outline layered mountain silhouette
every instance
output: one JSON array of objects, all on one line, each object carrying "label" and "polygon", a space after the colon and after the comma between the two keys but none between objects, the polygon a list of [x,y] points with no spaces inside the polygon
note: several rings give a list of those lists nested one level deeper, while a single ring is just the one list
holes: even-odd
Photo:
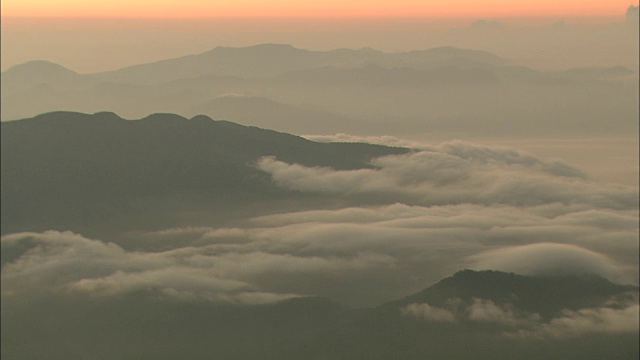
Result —
[{"label": "layered mountain silhouette", "polygon": [[[2,357],[10,358],[87,359],[95,354],[120,359],[173,359],[180,356],[195,359],[221,358],[228,359],[398,359],[422,359],[432,357],[442,359],[538,359],[542,356],[547,359],[634,359],[638,356],[637,333],[586,333],[577,338],[569,336],[521,338],[513,335],[516,330],[542,328],[554,323],[552,319],[535,319],[529,324],[430,321],[415,317],[403,310],[410,304],[439,306],[443,299],[470,300],[485,304],[497,304],[514,312],[531,315],[527,300],[532,302],[547,297],[562,319],[562,308],[587,312],[596,309],[616,310],[610,299],[637,296],[638,288],[613,284],[603,279],[578,277],[546,278],[528,277],[492,271],[475,271],[465,270],[445,279],[417,294],[371,309],[353,309],[342,306],[328,299],[312,297],[291,299],[268,305],[237,305],[202,301],[164,300],[148,290],[117,298],[100,299],[57,295],[25,303],[3,302]],[[570,289],[558,288],[559,284],[569,285]]]},{"label": "layered mountain silhouette", "polygon": [[[200,112],[211,117],[293,133],[326,133],[330,126],[332,132],[359,133],[366,127],[368,134],[402,135],[431,132],[468,133],[487,135],[511,135],[611,134],[624,134],[637,129],[637,72],[623,67],[593,68],[551,72],[527,68],[483,51],[446,47],[399,53],[387,53],[368,48],[312,51],[281,44],[263,44],[241,48],[217,47],[207,52],[95,74],[79,74],[46,61],[35,61],[13,67],[2,74],[3,105],[1,111],[1,120],[14,120],[54,111],[100,112],[112,111],[128,118],[139,118],[155,112],[175,113],[189,118]],[[228,95],[246,98],[242,106],[232,105]],[[329,126],[319,127],[318,121],[326,122]],[[264,102],[270,103],[266,110]]]}]

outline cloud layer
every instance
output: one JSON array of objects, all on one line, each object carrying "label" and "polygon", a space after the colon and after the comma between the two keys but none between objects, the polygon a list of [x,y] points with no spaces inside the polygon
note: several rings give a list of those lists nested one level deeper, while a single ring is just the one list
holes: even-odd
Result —
[{"label": "cloud layer", "polygon": [[511,149],[481,146],[459,142],[452,142],[404,155],[382,157],[370,161],[375,169],[366,169],[337,171],[329,168],[310,168],[295,164],[288,164],[271,157],[261,158],[257,164],[258,168],[270,174],[275,182],[284,187],[300,191],[347,195],[352,196],[362,195],[381,201],[406,203],[426,206],[469,203],[486,205],[501,204],[516,206],[530,206],[555,203],[568,204],[585,204],[601,208],[620,209],[637,209],[638,190],[634,187],[590,181],[582,171],[561,161],[545,161],[528,154]]},{"label": "cloud layer", "polygon": [[[270,302],[295,296],[319,295],[352,305],[376,305],[420,290],[463,268],[504,270],[524,274],[596,274],[621,283],[638,283],[638,189],[633,187],[593,181],[576,169],[562,162],[551,162],[511,149],[452,142],[406,155],[385,157],[372,160],[373,168],[347,171],[288,164],[273,158],[264,158],[256,165],[283,187],[300,191],[339,195],[347,205],[337,209],[315,209],[285,213],[274,213],[237,221],[233,227],[187,227],[129,234],[117,244],[109,243],[110,239],[90,239],[68,232],[21,233],[2,237],[3,266],[2,270],[3,296],[20,296],[51,291],[90,294],[94,296],[113,296],[140,291],[153,291],[168,297],[233,302]],[[446,320],[446,315],[422,307],[409,310]]]},{"label": "cloud layer", "polygon": [[469,304],[460,306],[459,299],[451,299],[450,303],[458,306],[446,308],[435,307],[425,303],[413,303],[404,307],[401,311],[404,316],[412,317],[422,321],[441,323],[451,323],[468,322],[500,325],[503,336],[511,338],[532,339],[556,339],[575,338],[587,335],[598,334],[631,334],[639,332],[639,308],[637,298],[622,303],[615,307],[606,307],[588,308],[575,311],[566,309],[559,315],[548,320],[543,320],[539,314],[519,312],[511,306],[497,304],[490,300],[476,298]]}]

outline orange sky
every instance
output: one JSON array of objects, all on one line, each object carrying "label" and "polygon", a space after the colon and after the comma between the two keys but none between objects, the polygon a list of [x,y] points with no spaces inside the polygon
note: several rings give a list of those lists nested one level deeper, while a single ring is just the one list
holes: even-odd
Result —
[{"label": "orange sky", "polygon": [[200,17],[258,17],[289,16],[312,17],[389,16],[464,17],[505,16],[622,16],[629,5],[634,3],[627,0],[440,0],[254,0],[1,0],[2,17],[144,17],[177,18]]}]

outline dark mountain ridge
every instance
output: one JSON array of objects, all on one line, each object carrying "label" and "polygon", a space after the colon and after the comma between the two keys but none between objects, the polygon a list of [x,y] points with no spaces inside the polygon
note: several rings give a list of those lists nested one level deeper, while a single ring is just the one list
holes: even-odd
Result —
[{"label": "dark mountain ridge", "polygon": [[490,300],[499,305],[510,305],[530,313],[537,313],[546,318],[556,316],[564,309],[576,309],[599,306],[614,295],[633,291],[638,292],[638,287],[618,285],[596,275],[534,277],[489,270],[483,271],[463,270],[419,292],[381,306],[380,309],[398,309],[413,303],[426,303],[439,307],[445,306],[452,299],[458,299],[468,303],[475,298]]},{"label": "dark mountain ridge", "polygon": [[268,208],[277,203],[310,196],[277,188],[268,175],[255,168],[255,162],[261,157],[272,156],[289,163],[345,169],[366,168],[371,158],[391,154],[406,153],[407,149],[366,144],[316,143],[297,136],[223,121],[215,121],[206,116],[196,116],[190,119],[171,114],[154,114],[140,120],[125,120],[110,112],[91,114],[56,112],[41,115],[34,118],[2,123],[2,233],[50,229],[84,231],[94,235],[97,228],[113,233],[127,226],[144,228],[153,224],[174,223],[181,212],[204,212],[213,217],[231,217],[232,211],[261,206]]}]

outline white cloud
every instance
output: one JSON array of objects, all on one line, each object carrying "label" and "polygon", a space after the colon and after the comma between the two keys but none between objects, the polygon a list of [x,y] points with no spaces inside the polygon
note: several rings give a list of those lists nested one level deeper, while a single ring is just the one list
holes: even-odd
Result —
[{"label": "white cloud", "polygon": [[402,309],[402,314],[422,319],[433,322],[455,323],[457,320],[455,316],[450,310],[434,307],[426,303],[413,303],[408,305]]},{"label": "white cloud", "polygon": [[487,299],[473,298],[471,304],[463,305],[460,299],[450,299],[447,304],[451,306],[451,309],[439,308],[426,303],[413,303],[408,305],[401,309],[401,313],[406,316],[411,316],[423,320],[434,322],[445,322],[452,323],[462,321],[467,321],[483,323],[492,323],[510,327],[519,326],[529,326],[542,320],[538,314],[534,314],[519,312],[512,306],[504,305],[497,305],[492,301]]},{"label": "white cloud", "polygon": [[377,158],[370,161],[375,169],[344,170],[288,164],[271,157],[262,158],[257,163],[258,168],[270,174],[275,182],[281,186],[300,191],[353,195],[366,195],[368,199],[422,205],[437,205],[471,203],[486,205],[505,204],[516,206],[532,206],[556,203],[568,205],[584,204],[601,208],[622,209],[637,209],[638,189],[630,186],[589,181],[580,170],[558,161],[548,162],[518,151],[506,148],[478,146],[460,142],[452,142],[429,148],[423,151]]},{"label": "white cloud", "polygon": [[638,333],[640,320],[640,306],[635,302],[623,308],[610,308],[606,307],[598,308],[588,308],[575,311],[565,310],[562,316],[557,317],[546,323],[539,324],[532,329],[524,329],[506,335],[513,337],[561,338],[574,338],[592,334],[611,334]]},{"label": "white cloud", "polygon": [[545,321],[539,314],[524,312],[515,308],[511,305],[499,305],[488,299],[473,298],[471,303],[464,306],[458,306],[455,310],[436,307],[426,303],[412,303],[401,309],[401,313],[424,321],[446,323],[456,323],[464,321],[495,324],[512,329],[501,333],[508,338],[552,338],[556,339],[575,338],[592,334],[610,334],[639,333],[639,306],[636,297],[623,303],[612,304],[608,307],[588,308],[577,310],[564,310],[561,315]]},{"label": "white cloud", "polygon": [[364,136],[341,133],[337,133],[333,135],[302,135],[309,140],[319,142],[331,142],[354,143],[365,143],[399,147],[405,147],[417,149],[426,146],[424,143],[407,140],[392,136],[387,135],[379,136]]},{"label": "white cloud", "polygon": [[[237,299],[234,294],[259,292],[277,294],[319,295],[355,305],[373,305],[417,291],[462,268],[493,269],[529,274],[592,272],[624,283],[637,283],[637,245],[638,228],[633,212],[614,210],[596,210],[570,206],[553,216],[542,216],[538,207],[487,206],[467,204],[428,207],[393,204],[377,207],[354,207],[337,210],[316,210],[257,217],[240,228],[186,228],[140,234],[150,250],[133,251],[71,233],[50,232],[14,234],[2,237],[3,257],[12,252],[18,254],[2,268],[3,293],[43,291],[47,289],[65,289],[109,296],[149,288],[163,292],[210,299]],[[176,244],[173,248],[158,251],[153,242]]]},{"label": "white cloud", "polygon": [[[166,295],[174,295],[183,299],[193,298],[217,301],[249,301],[253,303],[287,298],[300,295],[291,291],[279,292],[261,290],[261,284],[256,279],[281,276],[314,276],[318,274],[342,278],[345,273],[367,272],[372,268],[384,269],[395,266],[396,259],[391,256],[369,252],[360,252],[351,256],[302,256],[293,254],[271,253],[252,248],[236,249],[215,244],[196,247],[187,246],[164,252],[125,251],[117,245],[89,239],[69,232],[48,231],[44,233],[24,233],[2,237],[3,250],[27,244],[25,251],[2,268],[3,295],[10,296],[65,291],[86,293],[95,296],[114,296],[142,290],[153,290]],[[223,229],[220,234],[225,235],[229,232]],[[179,230],[170,233],[183,235]]]},{"label": "white cloud", "polygon": [[264,299],[277,299],[294,296],[293,294],[271,294],[257,290],[255,286],[238,280],[224,277],[215,269],[215,260],[205,266],[198,263],[198,254],[207,249],[184,248],[179,250],[159,253],[128,252],[114,244],[88,239],[76,234],[65,232],[48,231],[44,233],[26,233],[10,235],[2,238],[3,248],[27,244],[29,248],[14,261],[7,264],[2,268],[3,295],[12,296],[39,293],[50,291],[66,291],[87,293],[96,296],[112,296],[142,290],[158,290],[161,294],[220,301],[248,299],[254,302]]},{"label": "white cloud", "polygon": [[472,304],[469,305],[466,310],[468,320],[473,321],[480,322],[495,323],[512,326],[528,324],[534,321],[539,321],[541,317],[537,314],[517,314],[515,309],[513,307],[505,306],[500,306],[496,304],[491,300],[474,298]]},{"label": "white cloud", "polygon": [[474,267],[478,269],[491,269],[530,275],[553,275],[597,274],[614,280],[619,271],[617,264],[606,256],[592,251],[587,250],[575,245],[548,243],[538,243],[519,246],[507,247],[487,251],[470,257],[475,263]]}]

